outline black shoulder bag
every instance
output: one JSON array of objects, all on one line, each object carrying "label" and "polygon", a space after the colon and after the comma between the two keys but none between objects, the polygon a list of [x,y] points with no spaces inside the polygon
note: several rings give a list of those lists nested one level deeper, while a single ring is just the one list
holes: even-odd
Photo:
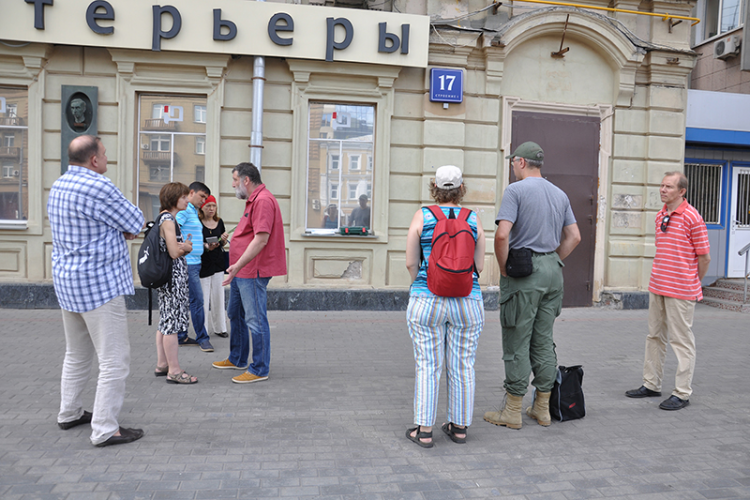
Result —
[{"label": "black shoulder bag", "polygon": [[520,248],[518,249],[509,249],[508,257],[506,263],[506,273],[509,277],[518,278],[522,278],[531,275],[533,271],[532,254],[532,250],[528,248]]}]

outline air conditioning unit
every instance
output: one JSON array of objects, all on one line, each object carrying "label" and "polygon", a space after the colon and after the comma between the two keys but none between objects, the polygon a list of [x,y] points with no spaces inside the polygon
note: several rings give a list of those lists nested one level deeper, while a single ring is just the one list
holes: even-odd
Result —
[{"label": "air conditioning unit", "polygon": [[143,143],[141,146],[142,149],[144,150],[148,150],[150,149],[150,145],[147,143]]},{"label": "air conditioning unit", "polygon": [[725,59],[736,56],[739,52],[741,41],[740,37],[737,35],[731,35],[718,40],[714,44],[714,58]]},{"label": "air conditioning unit", "polygon": [[13,172],[13,176],[15,177],[19,177],[20,175],[20,174],[19,170],[14,170]]}]

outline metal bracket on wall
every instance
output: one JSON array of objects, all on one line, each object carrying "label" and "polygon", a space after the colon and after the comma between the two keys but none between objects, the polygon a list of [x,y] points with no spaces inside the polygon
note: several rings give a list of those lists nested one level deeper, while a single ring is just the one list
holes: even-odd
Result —
[{"label": "metal bracket on wall", "polygon": [[673,18],[671,17],[667,17],[669,18],[664,18],[663,21],[667,20],[668,24],[668,31],[671,35],[672,31],[672,28],[682,23],[682,19],[675,22]]},{"label": "metal bracket on wall", "polygon": [[563,48],[564,40],[568,25],[570,15],[568,14],[566,17],[566,19],[563,30],[561,42],[559,51],[551,53],[551,57],[556,58],[563,58],[565,54],[570,50],[568,47]]}]

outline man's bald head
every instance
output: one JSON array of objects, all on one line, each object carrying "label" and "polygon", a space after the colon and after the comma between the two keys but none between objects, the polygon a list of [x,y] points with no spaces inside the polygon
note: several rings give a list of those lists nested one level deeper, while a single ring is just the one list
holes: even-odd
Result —
[{"label": "man's bald head", "polygon": [[77,165],[94,171],[100,173],[106,172],[106,151],[99,137],[88,135],[82,135],[72,140],[68,149],[68,156],[70,165]]}]

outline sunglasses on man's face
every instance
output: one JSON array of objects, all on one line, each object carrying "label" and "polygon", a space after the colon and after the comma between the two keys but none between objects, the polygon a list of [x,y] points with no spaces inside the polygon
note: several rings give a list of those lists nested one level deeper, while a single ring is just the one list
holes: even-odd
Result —
[{"label": "sunglasses on man's face", "polygon": [[667,231],[667,227],[670,220],[670,215],[667,215],[663,217],[661,224],[661,228],[662,232],[666,232]]}]

